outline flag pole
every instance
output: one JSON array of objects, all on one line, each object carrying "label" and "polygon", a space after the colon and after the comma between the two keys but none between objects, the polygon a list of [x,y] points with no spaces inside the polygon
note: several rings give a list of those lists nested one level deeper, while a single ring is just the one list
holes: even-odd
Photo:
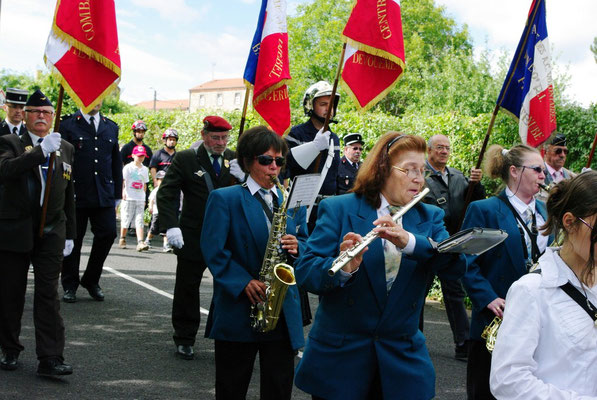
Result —
[{"label": "flag pole", "polygon": [[239,139],[242,134],[244,130],[244,127],[246,118],[246,114],[248,106],[248,101],[250,93],[250,87],[248,86],[247,85],[246,89],[243,108],[240,124],[239,133]]},{"label": "flag pole", "polygon": [[589,156],[586,166],[586,168],[590,168],[594,154],[596,146],[597,146],[597,133],[596,131],[595,135],[591,150]]},{"label": "flag pole", "polygon": [[[46,218],[53,171],[53,167],[55,162],[56,154],[54,151],[50,155],[48,168],[45,186],[44,195],[40,219],[40,223],[38,236],[43,238],[43,234]],[[56,110],[56,113],[53,132],[58,132],[60,124],[61,111],[62,107],[64,93],[64,89],[62,85],[60,85],[59,93]]]},{"label": "flag pole", "polygon": [[[346,45],[346,41],[343,45],[340,58],[338,65],[336,76],[334,81],[326,115],[325,121],[323,127],[323,132],[326,132],[329,128],[329,123],[335,102],[335,97],[340,76],[344,59],[347,43]],[[316,158],[314,171],[317,172],[319,168],[322,156],[321,153]]]},{"label": "flag pole", "polygon": [[[495,107],[490,121],[476,165],[476,169],[480,168],[483,160],[485,151],[499,110],[504,97],[508,89],[517,68],[512,68],[510,73],[502,90]],[[523,40],[519,46],[520,50],[516,56],[516,61],[513,65],[517,66],[523,54],[523,50],[526,46],[531,29],[531,26],[529,22],[534,20],[540,3],[542,0],[538,0],[532,14],[528,17]],[[470,203],[476,182],[469,183],[465,198],[464,208],[460,218],[459,227],[461,226],[469,203]]]}]

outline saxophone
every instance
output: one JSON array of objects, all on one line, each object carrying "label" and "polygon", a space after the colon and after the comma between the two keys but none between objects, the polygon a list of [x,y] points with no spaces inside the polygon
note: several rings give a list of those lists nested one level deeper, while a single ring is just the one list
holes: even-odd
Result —
[{"label": "saxophone", "polygon": [[275,177],[271,179],[281,191],[283,199],[282,203],[276,212],[274,212],[265,254],[259,276],[259,280],[265,284],[266,288],[264,301],[260,303],[251,305],[250,315],[252,329],[258,332],[268,332],[274,330],[278,322],[280,314],[288,287],[296,284],[293,268],[286,263],[286,255],[281,247],[280,240],[286,233],[286,219],[287,197],[286,192]]}]

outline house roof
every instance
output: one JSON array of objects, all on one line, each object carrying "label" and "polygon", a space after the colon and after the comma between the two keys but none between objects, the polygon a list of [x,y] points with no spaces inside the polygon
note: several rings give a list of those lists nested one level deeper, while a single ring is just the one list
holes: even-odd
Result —
[{"label": "house roof", "polygon": [[[180,99],[178,100],[157,100],[155,106],[156,110],[189,110],[189,99]],[[136,106],[144,108],[149,110],[153,110],[154,106],[154,100],[148,100],[135,104]]]},{"label": "house roof", "polygon": [[218,79],[209,81],[197,86],[190,89],[191,92],[205,91],[224,90],[245,89],[244,80],[241,78],[233,78],[231,79]]}]

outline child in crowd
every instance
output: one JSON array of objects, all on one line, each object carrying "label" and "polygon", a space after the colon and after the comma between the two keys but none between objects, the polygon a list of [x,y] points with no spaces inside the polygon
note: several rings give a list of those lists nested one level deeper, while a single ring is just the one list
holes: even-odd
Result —
[{"label": "child in crowd", "polygon": [[[148,205],[149,211],[152,215],[150,227],[145,243],[150,248],[150,242],[152,238],[160,233],[159,229],[158,216],[158,211],[156,199],[157,193],[160,185],[162,181],[165,176],[165,171],[158,171],[155,176],[156,180],[156,186],[151,192],[149,196]],[[167,242],[167,238],[164,234],[163,239],[163,247],[165,250],[168,246]]]},{"label": "child in crowd", "polygon": [[132,151],[132,155],[134,162],[126,165],[123,169],[123,206],[121,212],[121,231],[119,245],[120,248],[126,248],[126,233],[128,228],[132,227],[134,223],[138,243],[136,249],[141,252],[149,248],[143,240],[144,236],[144,211],[146,186],[149,179],[149,171],[147,167],[142,164],[147,155],[144,146],[135,146]]}]

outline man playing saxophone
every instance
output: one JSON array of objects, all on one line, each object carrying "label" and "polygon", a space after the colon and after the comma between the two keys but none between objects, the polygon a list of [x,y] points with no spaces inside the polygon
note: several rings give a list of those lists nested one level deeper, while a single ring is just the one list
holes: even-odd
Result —
[{"label": "man playing saxophone", "polygon": [[[283,303],[275,329],[265,333],[254,328],[254,305],[264,302],[268,295],[266,288],[272,282],[262,282],[260,278],[265,253],[275,259],[276,252],[265,251],[271,245],[278,245],[280,250],[286,252],[287,263],[298,256],[306,236],[306,218],[304,208],[287,212],[285,234],[270,235],[270,231],[280,225],[276,218],[283,200],[283,192],[273,184],[285,161],[287,146],[283,139],[262,126],[247,130],[238,141],[237,157],[240,167],[249,175],[245,184],[212,191],[208,199],[202,233],[201,248],[207,265],[214,279],[214,293],[206,328],[206,336],[215,340],[216,384],[216,399],[245,399],[251,378],[255,356],[259,353],[261,377],[261,399],[291,399],[295,351],[304,346],[301,311],[296,285],[289,285]],[[267,243],[270,236],[278,243]]]},{"label": "man playing saxophone", "polygon": [[[389,132],[380,138],[359,170],[353,193],[326,199],[320,203],[317,223],[296,266],[296,281],[309,291],[320,295],[321,299],[303,356],[296,373],[296,385],[316,399],[334,400],[391,399],[432,399],[435,394],[435,372],[425,345],[425,338],[418,328],[419,314],[424,302],[426,281],[432,272],[451,279],[459,279],[465,272],[466,263],[463,255],[437,254],[428,239],[440,241],[449,237],[443,222],[444,212],[439,208],[421,203],[411,205],[424,184],[426,140],[418,136]],[[372,230],[378,233],[379,238],[373,241],[333,276],[328,271],[339,254],[361,241]],[[398,207],[411,207],[396,223],[391,216]]]}]

